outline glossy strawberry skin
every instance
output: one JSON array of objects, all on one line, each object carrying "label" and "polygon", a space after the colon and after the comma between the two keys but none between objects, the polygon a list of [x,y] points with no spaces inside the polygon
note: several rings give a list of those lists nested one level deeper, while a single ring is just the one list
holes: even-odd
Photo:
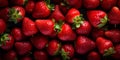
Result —
[{"label": "glossy strawberry skin", "polygon": [[46,52],[42,51],[35,51],[34,54],[34,59],[37,60],[48,60],[48,57]]},{"label": "glossy strawberry skin", "polygon": [[87,57],[87,60],[101,60],[101,58],[99,54],[97,52],[93,51],[89,53]]},{"label": "glossy strawberry skin", "polygon": [[111,56],[117,60],[119,60],[120,59],[119,55],[120,57],[120,44],[119,44],[115,46],[115,49],[116,53]]},{"label": "glossy strawberry skin", "polygon": [[0,19],[0,34],[4,33],[6,30],[6,24],[4,20],[2,19]]},{"label": "glossy strawberry skin", "polygon": [[48,42],[49,41],[45,38],[47,37],[41,36],[36,36],[34,37],[33,38],[32,36],[31,41],[35,48],[40,49],[38,50],[45,48]]},{"label": "glossy strawberry skin", "polygon": [[95,48],[96,44],[95,46],[95,42],[94,42],[88,38],[84,36],[79,36],[77,39],[76,43],[75,41],[75,48],[77,53],[81,54],[85,54]]},{"label": "glossy strawberry skin", "polygon": [[4,7],[8,6],[8,0],[0,0],[0,5],[1,3],[0,7]]},{"label": "glossy strawberry skin", "polygon": [[28,1],[28,2],[25,7],[26,12],[28,13],[32,13],[34,9],[35,3],[34,1]]},{"label": "glossy strawberry skin", "polygon": [[37,33],[37,31],[38,31],[36,26],[35,23],[36,22],[33,22],[30,18],[26,17],[23,19],[22,26],[22,30],[25,36],[31,36]]}]

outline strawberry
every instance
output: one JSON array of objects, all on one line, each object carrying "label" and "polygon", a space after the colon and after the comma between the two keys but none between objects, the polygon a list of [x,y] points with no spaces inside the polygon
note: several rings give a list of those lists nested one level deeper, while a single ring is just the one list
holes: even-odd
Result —
[{"label": "strawberry", "polygon": [[11,0],[11,4],[12,3],[15,5],[26,5],[26,3],[30,0]]},{"label": "strawberry", "polygon": [[36,22],[33,22],[30,18],[26,17],[23,19],[22,28],[22,30],[25,36],[31,36],[37,33],[37,29],[35,23]]},{"label": "strawberry", "polygon": [[44,35],[51,35],[54,31],[54,22],[52,20],[48,19],[44,20],[39,19],[35,21],[36,25],[41,33]]},{"label": "strawberry", "polygon": [[0,36],[0,47],[4,50],[9,50],[13,47],[14,41],[13,37],[9,34],[2,34],[4,35]]},{"label": "strawberry", "polygon": [[55,21],[64,20],[65,18],[63,14],[61,12],[58,5],[57,6],[56,4],[55,9],[51,15],[50,17],[51,19],[55,19]]},{"label": "strawberry", "polygon": [[115,43],[119,43],[120,41],[120,31],[116,29],[111,29],[113,30],[108,30],[105,32],[105,36],[109,38],[110,40],[111,38],[111,41]]},{"label": "strawberry", "polygon": [[31,38],[31,41],[35,48],[40,49],[38,50],[45,48],[48,42],[49,41],[45,38],[47,37],[41,36],[35,36]]},{"label": "strawberry", "polygon": [[20,28],[15,27],[15,28],[12,29],[11,34],[14,38],[16,41],[21,41],[22,40],[24,35],[23,34]]},{"label": "strawberry", "polygon": [[120,17],[120,11],[118,7],[113,7],[108,14],[109,22],[111,24],[120,24],[120,20],[119,15]]},{"label": "strawberry", "polygon": [[108,56],[114,54],[115,52],[114,48],[113,47],[113,43],[109,40],[102,37],[98,37],[96,41],[97,48],[98,48],[100,53],[104,56]]},{"label": "strawberry", "polygon": [[15,42],[15,48],[18,54],[20,55],[24,55],[30,53],[30,52],[32,48],[31,44],[28,42]]},{"label": "strawberry", "polygon": [[108,20],[107,18],[107,14],[103,11],[99,10],[91,10],[93,11],[88,11],[87,14],[87,16],[90,22],[93,26],[93,27],[97,28],[101,28],[101,27],[105,26]]},{"label": "strawberry", "polygon": [[87,60],[101,60],[101,58],[99,54],[97,52],[93,51],[89,53],[87,57]]},{"label": "strawberry", "polygon": [[89,52],[90,51],[95,48],[95,43],[90,39],[84,36],[78,36],[77,41],[75,43],[75,48],[77,53],[81,54],[85,54]]},{"label": "strawberry", "polygon": [[46,52],[42,51],[35,51],[34,54],[34,60],[48,60],[48,57]]},{"label": "strawberry", "polygon": [[8,7],[1,9],[0,12],[0,18],[6,21],[8,21],[9,17],[9,15],[8,15],[10,10],[9,9]]},{"label": "strawberry", "polygon": [[59,5],[60,10],[65,16],[68,11],[69,9],[69,7],[65,5],[65,4],[61,2]]},{"label": "strawberry", "polygon": [[15,51],[11,50],[7,52],[4,56],[4,60],[16,60],[17,59],[17,55]]},{"label": "strawberry", "polygon": [[51,55],[52,56],[57,55],[60,48],[60,44],[57,40],[53,40],[49,42],[47,48],[47,50],[50,56]]},{"label": "strawberry", "polygon": [[19,60],[32,60],[32,58],[28,56],[24,56],[26,57],[23,57]]},{"label": "strawberry", "polygon": [[0,19],[0,34],[4,33],[6,29],[6,24],[3,19]]},{"label": "strawberry", "polygon": [[28,1],[28,2],[25,7],[26,12],[28,13],[32,13],[35,5],[35,2],[33,1]]},{"label": "strawberry", "polygon": [[93,9],[97,8],[100,4],[100,0],[83,0],[83,4],[85,8],[89,9]]},{"label": "strawberry", "polygon": [[118,3],[117,4],[120,9],[120,0],[118,0]]},{"label": "strawberry", "polygon": [[63,59],[64,60],[66,60],[72,58],[74,55],[74,49],[72,45],[70,44],[66,44],[62,46],[61,49],[61,55]]},{"label": "strawberry", "polygon": [[115,55],[114,53],[112,57],[116,59],[116,60],[120,60],[120,56],[119,58],[120,54],[120,44],[119,44],[115,46],[115,52],[116,50]]},{"label": "strawberry", "polygon": [[4,7],[8,6],[8,0],[0,0],[0,7]]},{"label": "strawberry", "polygon": [[104,10],[108,10],[112,8],[112,7],[116,5],[117,1],[118,0],[101,0],[101,6]]}]

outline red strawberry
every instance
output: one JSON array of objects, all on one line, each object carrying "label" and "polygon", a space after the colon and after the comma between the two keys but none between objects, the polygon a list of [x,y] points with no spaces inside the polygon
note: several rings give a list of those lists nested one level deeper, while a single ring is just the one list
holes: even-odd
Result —
[{"label": "red strawberry", "polygon": [[79,34],[88,35],[90,32],[92,28],[90,23],[87,21],[83,21],[83,22],[80,26],[80,27],[76,29],[76,32]]},{"label": "red strawberry", "polygon": [[98,10],[91,10],[93,11],[88,11],[87,16],[90,22],[93,26],[93,27],[98,28],[100,28],[104,26],[105,24],[106,26],[107,20],[108,22],[107,15],[104,11]]},{"label": "red strawberry", "polygon": [[110,40],[111,38],[111,41],[115,43],[119,43],[120,41],[120,30],[114,29],[110,30],[108,30],[105,32],[105,36],[109,38]]},{"label": "red strawberry", "polygon": [[61,11],[65,16],[68,11],[69,9],[70,8],[63,3],[60,3],[59,7]]},{"label": "red strawberry", "polygon": [[37,2],[35,5],[34,10],[32,16],[35,18],[45,18],[49,16],[50,12],[50,10],[46,2],[44,1],[39,1],[41,2]]},{"label": "red strawberry", "polygon": [[61,12],[58,5],[57,6],[56,4],[55,9],[51,15],[50,17],[51,19],[55,19],[55,21],[64,20],[65,17],[64,16]]},{"label": "red strawberry", "polygon": [[35,23],[36,22],[33,22],[30,18],[26,17],[23,19],[22,28],[22,30],[25,36],[29,36],[33,35],[37,33],[37,29]]},{"label": "red strawberry", "polygon": [[98,37],[96,41],[96,44],[98,48],[100,53],[104,56],[108,56],[114,54],[115,53],[112,42],[111,41],[106,39],[102,37]]},{"label": "red strawberry", "polygon": [[15,48],[18,54],[21,55],[27,54],[30,53],[30,52],[32,48],[31,44],[28,42],[15,42]]},{"label": "red strawberry", "polygon": [[4,56],[4,60],[16,60],[17,59],[17,55],[15,51],[11,50],[12,51],[8,51]]},{"label": "red strawberry", "polygon": [[46,52],[42,51],[35,51],[34,54],[34,60],[48,60],[48,57]]},{"label": "red strawberry", "polygon": [[100,0],[83,0],[83,4],[85,8],[89,9],[93,9],[98,7],[100,4]]},{"label": "red strawberry", "polygon": [[9,50],[13,47],[14,41],[13,37],[9,34],[3,34],[0,38],[0,47],[4,50]]},{"label": "red strawberry", "polygon": [[101,5],[104,10],[108,10],[112,8],[112,7],[116,5],[117,1],[118,0],[101,0]]},{"label": "red strawberry", "polygon": [[45,46],[46,48],[46,46],[48,42],[49,41],[45,38],[47,37],[41,36],[35,36],[31,38],[31,41],[35,48],[39,49],[43,49]]},{"label": "red strawberry", "polygon": [[93,51],[89,53],[87,57],[87,60],[101,60],[101,58],[99,54],[97,52]]},{"label": "red strawberry", "polygon": [[4,33],[6,29],[6,24],[3,19],[0,19],[0,34]]},{"label": "red strawberry", "polygon": [[77,53],[81,54],[85,54],[95,48],[95,43],[91,40],[88,38],[84,36],[79,36],[77,39],[76,43],[75,41],[75,48]]},{"label": "red strawberry", "polygon": [[9,17],[9,15],[8,15],[10,10],[9,9],[8,7],[1,9],[0,12],[0,18],[1,18],[6,21],[8,21]]},{"label": "red strawberry", "polygon": [[44,35],[51,35],[54,31],[54,22],[53,21],[48,19],[44,20],[39,20],[41,19],[35,21],[36,25],[41,33]]},{"label": "red strawberry", "polygon": [[35,2],[33,1],[28,1],[28,2],[25,7],[26,12],[28,13],[32,13],[35,5]]},{"label": "red strawberry", "polygon": [[30,0],[11,0],[11,4],[12,3],[15,5],[24,5]]},{"label": "red strawberry", "polygon": [[119,58],[120,54],[120,44],[119,44],[115,46],[115,52],[116,50],[115,55],[114,53],[112,57],[116,59],[116,60],[120,60],[120,56]]},{"label": "red strawberry", "polygon": [[24,56],[26,57],[23,57],[19,60],[32,60],[32,58],[28,56]]},{"label": "red strawberry", "polygon": [[11,32],[12,35],[16,41],[21,41],[23,38],[23,34],[21,30],[22,29],[15,27],[17,28],[13,28]]},{"label": "red strawberry", "polygon": [[62,46],[61,51],[61,55],[63,59],[64,60],[66,60],[72,58],[74,55],[74,50],[73,46],[69,44],[66,44]]},{"label": "red strawberry", "polygon": [[120,9],[120,0],[118,0],[118,3],[117,4]]},{"label": "red strawberry", "polygon": [[47,52],[48,50],[49,55],[53,56],[57,54],[58,54],[58,52],[60,47],[60,43],[56,40],[53,40],[49,42],[47,48]]},{"label": "red strawberry", "polygon": [[119,19],[120,15],[120,9],[117,7],[113,7],[108,14],[109,22],[111,24],[120,24],[120,17]]},{"label": "red strawberry", "polygon": [[8,0],[0,0],[0,7],[4,7],[8,6]]}]

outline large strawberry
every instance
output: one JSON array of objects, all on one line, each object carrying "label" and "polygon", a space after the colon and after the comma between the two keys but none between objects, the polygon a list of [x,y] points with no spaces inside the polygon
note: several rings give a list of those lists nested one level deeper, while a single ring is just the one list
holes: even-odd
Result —
[{"label": "large strawberry", "polygon": [[60,44],[57,40],[53,40],[49,42],[47,46],[47,50],[50,55],[53,56],[58,54],[60,48]]},{"label": "large strawberry", "polygon": [[30,18],[26,17],[23,19],[22,28],[22,30],[25,36],[31,36],[37,33],[37,31],[38,31],[36,27],[35,22],[33,22]]},{"label": "large strawberry", "polygon": [[34,1],[28,1],[28,2],[25,7],[26,12],[28,13],[32,13],[34,9],[35,3]]},{"label": "large strawberry", "polygon": [[103,11],[99,10],[91,10],[93,11],[88,11],[87,14],[87,16],[90,22],[93,26],[93,27],[97,28],[101,28],[101,27],[105,26],[108,20],[107,18],[107,14]]},{"label": "large strawberry", "polygon": [[31,41],[35,48],[40,49],[38,50],[45,48],[48,42],[49,41],[45,38],[47,37],[41,36],[35,36],[31,38]]},{"label": "large strawberry", "polygon": [[104,56],[109,56],[115,53],[115,51],[113,47],[113,43],[109,40],[102,37],[98,37],[96,41],[97,48],[98,48],[100,53]]},{"label": "large strawberry", "polygon": [[2,19],[0,19],[0,34],[4,33],[6,29],[6,24],[4,20]]},{"label": "large strawberry", "polygon": [[108,14],[109,22],[111,24],[120,24],[120,17],[119,19],[120,15],[120,9],[117,7],[113,7]]},{"label": "large strawberry", "polygon": [[89,52],[90,51],[95,48],[95,42],[94,42],[90,39],[84,36],[78,36],[77,41],[75,43],[75,48],[77,53],[81,54],[85,54]]},{"label": "large strawberry", "polygon": [[120,60],[120,56],[119,58],[120,54],[120,44],[119,44],[115,46],[115,52],[116,50],[115,55],[114,53],[112,57],[116,59],[116,60]]},{"label": "large strawberry", "polygon": [[35,51],[34,54],[34,60],[48,60],[48,57],[46,52],[42,51]]},{"label": "large strawberry", "polygon": [[87,57],[87,60],[101,60],[100,54],[97,52],[93,51],[89,53]]},{"label": "large strawberry", "polygon": [[0,0],[0,7],[4,7],[8,6],[8,0]]},{"label": "large strawberry", "polygon": [[74,51],[75,53],[73,46],[70,44],[66,44],[62,46],[61,49],[61,55],[63,59],[64,60],[66,60],[72,58],[74,55]]},{"label": "large strawberry", "polygon": [[4,50],[10,50],[13,46],[14,42],[14,38],[9,34],[2,34],[4,35],[0,36],[0,47]]},{"label": "large strawberry", "polygon": [[32,49],[32,45],[28,42],[15,42],[15,48],[18,54],[20,55],[24,55],[30,53],[31,49]]},{"label": "large strawberry", "polygon": [[26,5],[26,3],[30,0],[11,0],[11,4],[12,3],[15,5]]}]

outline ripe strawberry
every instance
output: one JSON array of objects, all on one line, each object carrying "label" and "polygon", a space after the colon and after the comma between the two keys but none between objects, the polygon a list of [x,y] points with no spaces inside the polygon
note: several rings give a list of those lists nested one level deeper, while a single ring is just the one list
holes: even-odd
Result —
[{"label": "ripe strawberry", "polygon": [[28,13],[32,13],[34,9],[35,3],[34,1],[28,1],[28,2],[25,7],[26,12]]},{"label": "ripe strawberry", "polygon": [[11,34],[13,36],[16,42],[17,41],[21,41],[23,38],[24,37],[22,32],[20,28],[15,27],[15,28],[12,29]]},{"label": "ripe strawberry", "polygon": [[101,58],[99,54],[97,52],[93,51],[89,53],[87,57],[87,60],[101,60]]},{"label": "ripe strawberry", "polygon": [[18,54],[20,55],[24,55],[30,53],[30,52],[32,48],[31,44],[28,42],[15,42],[15,48]]},{"label": "ripe strawberry", "polygon": [[96,41],[96,44],[98,48],[100,53],[104,56],[108,56],[114,54],[115,52],[114,47],[113,49],[113,45],[111,41],[106,39],[102,37],[98,37]]},{"label": "ripe strawberry", "polygon": [[70,8],[63,3],[60,3],[59,6],[61,12],[62,12],[65,16],[68,11],[69,9]]},{"label": "ripe strawberry", "polygon": [[34,54],[34,60],[48,60],[48,57],[46,52],[42,51],[35,51]]},{"label": "ripe strawberry", "polygon": [[101,28],[101,27],[105,26],[108,20],[107,18],[107,14],[103,11],[99,10],[91,10],[93,11],[88,11],[87,16],[90,22],[93,26],[93,27],[97,28]]},{"label": "ripe strawberry", "polygon": [[0,12],[0,18],[6,21],[8,21],[9,17],[9,15],[8,15],[10,10],[9,9],[8,7],[1,9]]},{"label": "ripe strawberry", "polygon": [[95,43],[91,40],[88,38],[84,36],[79,36],[77,39],[76,43],[75,41],[75,48],[77,53],[81,54],[85,54],[95,48]]},{"label": "ripe strawberry", "polygon": [[118,0],[101,0],[101,5],[104,10],[108,10],[112,8],[112,7],[116,5],[117,1]]},{"label": "ripe strawberry", "polygon": [[26,3],[30,0],[11,0],[11,4],[12,3],[15,5],[26,5]]},{"label": "ripe strawberry", "polygon": [[120,17],[119,19],[120,15],[120,11],[118,7],[113,7],[108,14],[109,22],[111,24],[120,24]]},{"label": "ripe strawberry", "polygon": [[66,60],[72,58],[74,55],[74,49],[72,45],[70,44],[66,44],[62,46],[61,49],[61,55],[63,59],[64,60]]},{"label": "ripe strawberry", "polygon": [[115,46],[115,52],[116,50],[115,55],[114,53],[112,57],[116,59],[116,60],[120,60],[120,56],[119,58],[120,54],[120,44],[119,44]]},{"label": "ripe strawberry", "polygon": [[100,0],[83,0],[83,4],[85,8],[89,9],[93,9],[98,7],[100,4]]},{"label": "ripe strawberry", "polygon": [[0,19],[0,34],[4,33],[6,29],[6,24],[3,19]]},{"label": "ripe strawberry", "polygon": [[23,57],[19,60],[32,60],[32,58],[28,56],[24,56],[26,57]]},{"label": "ripe strawberry", "polygon": [[49,42],[47,48],[47,52],[48,50],[49,55],[53,56],[58,54],[60,48],[60,44],[57,40],[53,40]]},{"label": "ripe strawberry", "polygon": [[63,14],[61,12],[58,5],[57,6],[56,4],[55,9],[51,15],[50,17],[51,19],[55,19],[55,21],[64,20],[65,18]]},{"label": "ripe strawberry", "polygon": [[54,22],[53,21],[48,19],[44,20],[39,19],[35,21],[36,25],[40,32],[44,35],[51,35],[54,31]]},{"label": "ripe strawberry", "polygon": [[0,0],[0,7],[4,7],[8,6],[8,0]]},{"label": "ripe strawberry", "polygon": [[0,36],[0,47],[4,50],[9,50],[13,47],[14,41],[13,37],[9,34],[2,34],[4,35]]},{"label": "ripe strawberry", "polygon": [[17,55],[15,51],[11,50],[12,51],[8,51],[4,56],[4,60],[16,60],[17,59]]},{"label": "ripe strawberry", "polygon": [[26,17],[23,19],[22,28],[22,30],[25,36],[31,36],[37,33],[37,29],[35,23],[36,22],[33,22],[30,18]]},{"label": "ripe strawberry", "polygon": [[31,38],[31,41],[35,48],[40,49],[38,50],[45,48],[48,42],[49,41],[45,38],[47,37],[41,36],[35,36]]},{"label": "ripe strawberry", "polygon": [[105,36],[109,38],[110,40],[111,38],[111,41],[115,43],[119,43],[120,41],[120,31],[116,29],[111,29],[113,30],[108,30],[105,32]]}]

